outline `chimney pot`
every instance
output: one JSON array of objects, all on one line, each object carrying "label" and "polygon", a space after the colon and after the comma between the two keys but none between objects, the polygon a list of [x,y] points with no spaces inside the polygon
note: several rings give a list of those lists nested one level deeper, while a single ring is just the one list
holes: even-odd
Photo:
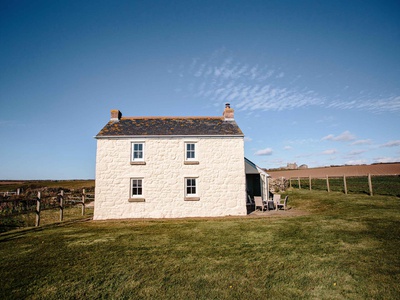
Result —
[{"label": "chimney pot", "polygon": [[225,109],[223,113],[224,120],[227,121],[234,121],[234,109],[231,108],[229,103],[226,103],[225,105]]},{"label": "chimney pot", "polygon": [[116,122],[117,122],[121,119],[122,115],[120,111],[118,110],[113,109],[112,111],[111,109],[111,119],[109,120]]}]

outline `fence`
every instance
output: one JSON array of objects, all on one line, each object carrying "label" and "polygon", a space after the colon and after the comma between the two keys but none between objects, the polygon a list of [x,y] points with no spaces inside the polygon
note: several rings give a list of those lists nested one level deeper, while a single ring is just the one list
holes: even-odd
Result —
[{"label": "fence", "polygon": [[9,220],[24,214],[35,214],[35,225],[36,227],[40,226],[42,212],[48,210],[59,210],[59,220],[61,223],[64,219],[64,211],[65,209],[74,205],[81,205],[81,213],[83,217],[86,212],[86,204],[89,202],[94,201],[94,194],[88,193],[83,189],[81,193],[71,193],[73,192],[65,193],[63,189],[57,193],[51,192],[44,195],[39,190],[34,197],[31,192],[29,195],[20,195],[19,191],[15,192],[9,192],[1,193],[0,195],[4,199],[0,199],[0,218]]},{"label": "fence", "polygon": [[400,197],[400,176],[396,175],[378,176],[373,176],[369,174],[365,176],[326,176],[325,178],[301,177],[293,177],[289,178],[289,187],[301,189],[318,190],[325,190],[329,192],[333,191],[342,192],[345,194],[352,193],[362,193],[372,195],[387,195]]}]

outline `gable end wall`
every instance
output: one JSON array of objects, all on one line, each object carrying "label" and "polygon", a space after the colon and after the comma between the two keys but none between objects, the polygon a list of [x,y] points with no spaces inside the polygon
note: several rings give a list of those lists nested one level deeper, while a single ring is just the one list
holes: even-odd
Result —
[{"label": "gable end wall", "polygon": [[[94,220],[128,218],[166,218],[246,215],[246,192],[243,137],[195,137],[191,138],[175,137],[167,138],[147,138],[97,139],[96,174],[96,196],[94,216]],[[131,165],[130,161],[131,153],[131,144],[134,140],[145,142],[145,165]],[[143,191],[145,202],[129,202],[130,190],[130,180],[133,176],[143,178]],[[185,201],[184,177],[198,177],[198,188],[200,201]],[[196,141],[199,164],[184,164],[185,146],[186,141]]]}]

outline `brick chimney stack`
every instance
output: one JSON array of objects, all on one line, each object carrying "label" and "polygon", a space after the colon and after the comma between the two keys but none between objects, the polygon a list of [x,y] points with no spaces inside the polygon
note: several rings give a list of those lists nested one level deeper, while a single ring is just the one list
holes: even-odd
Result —
[{"label": "brick chimney stack", "polygon": [[120,120],[122,115],[120,111],[118,110],[111,110],[111,117],[110,121],[117,122]]},{"label": "brick chimney stack", "polygon": [[225,109],[223,113],[223,118],[224,116],[225,121],[234,121],[234,109],[231,108],[229,103],[226,103],[225,105]]}]

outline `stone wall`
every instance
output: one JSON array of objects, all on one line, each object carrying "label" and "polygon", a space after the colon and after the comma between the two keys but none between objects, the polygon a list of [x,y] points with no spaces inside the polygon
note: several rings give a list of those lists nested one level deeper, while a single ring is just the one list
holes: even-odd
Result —
[{"label": "stone wall", "polygon": [[285,178],[282,177],[278,178],[268,178],[269,186],[269,190],[274,193],[278,193],[283,192],[289,187],[289,181]]},{"label": "stone wall", "polygon": [[[244,158],[244,145],[242,137],[214,137],[195,138],[169,137],[167,138],[153,138],[135,139],[121,138],[97,140],[95,205],[94,212],[94,219],[143,218],[162,218],[246,215],[246,204]],[[130,178],[141,177],[143,181],[143,194],[144,202],[129,202],[130,194]],[[131,142],[145,142],[145,165],[131,165],[131,146]],[[185,201],[185,177],[197,177],[199,201]],[[196,148],[199,164],[184,164],[185,152],[185,145],[187,141],[196,142]]]}]

